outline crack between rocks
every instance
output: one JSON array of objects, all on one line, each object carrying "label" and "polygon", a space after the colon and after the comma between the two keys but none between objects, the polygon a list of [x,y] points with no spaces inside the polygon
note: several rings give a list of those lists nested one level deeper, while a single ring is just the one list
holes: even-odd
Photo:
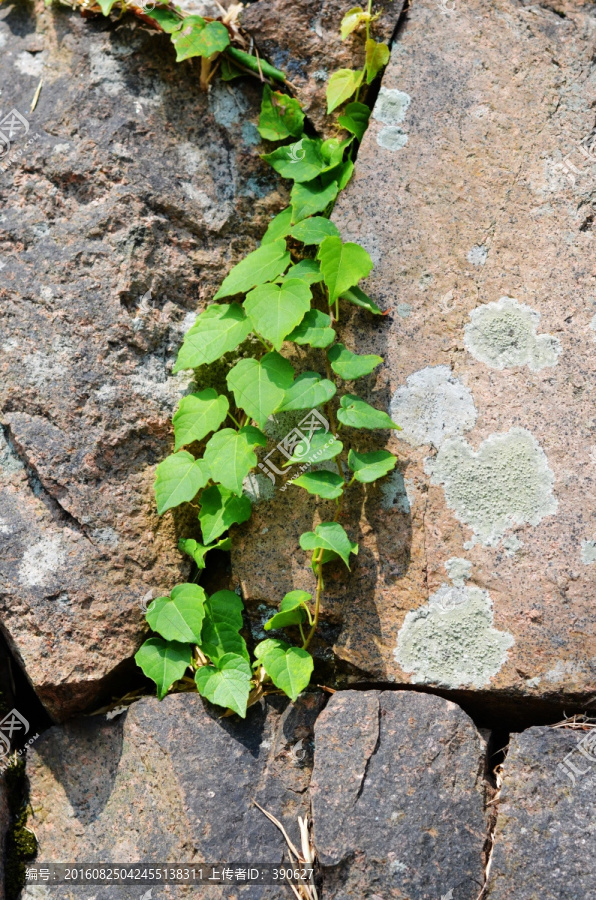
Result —
[{"label": "crack between rocks", "polygon": [[[493,797],[485,803],[485,811],[488,810],[487,830],[482,852],[484,859],[483,884],[476,900],[485,900],[489,886],[492,860],[496,842],[496,831],[501,791],[503,784],[502,770],[509,751],[510,736],[508,733],[505,745],[497,750],[493,750],[493,742],[496,736],[493,731],[487,745],[485,760],[485,778],[490,788],[492,779],[495,783],[494,786],[495,792]],[[491,769],[491,760],[497,757],[494,765]]]},{"label": "crack between rocks", "polygon": [[49,490],[45,485],[38,471],[29,458],[24,449],[18,442],[9,424],[0,423],[4,438],[11,454],[19,460],[24,467],[29,487],[33,494],[41,500],[50,512],[54,520],[62,527],[67,526],[81,535],[92,545],[96,546],[94,542],[89,535],[86,528],[75,516],[71,514]]},{"label": "crack between rocks", "polygon": [[368,773],[371,761],[378,751],[380,745],[381,735],[381,708],[380,699],[378,696],[377,701],[377,729],[378,727],[376,742],[374,748],[366,761],[363,774],[353,805],[355,807],[362,794],[365,783]]}]

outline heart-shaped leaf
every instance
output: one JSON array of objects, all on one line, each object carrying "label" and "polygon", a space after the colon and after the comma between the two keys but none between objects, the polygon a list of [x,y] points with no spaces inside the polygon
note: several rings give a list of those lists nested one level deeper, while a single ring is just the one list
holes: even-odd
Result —
[{"label": "heart-shaped leaf", "polygon": [[175,450],[194,441],[203,439],[209,432],[217,430],[226,417],[229,407],[229,400],[224,396],[219,396],[214,388],[209,388],[201,392],[188,395],[182,398],[178,409],[173,418],[175,437]]},{"label": "heart-shaped leaf", "polygon": [[267,284],[257,287],[247,295],[244,306],[254,328],[262,337],[271,342],[276,349],[280,350],[284,339],[301,321],[305,314],[309,310],[312,293],[308,285],[297,278],[291,278],[280,284]]},{"label": "heart-shaped leaf", "polygon": [[316,495],[326,499],[335,499],[341,496],[344,486],[344,481],[339,474],[329,471],[324,470],[313,472],[306,472],[294,479],[292,483],[305,489],[308,493]]},{"label": "heart-shaped leaf", "polygon": [[370,312],[376,315],[386,315],[372,300],[368,295],[357,286],[354,286],[340,295],[340,299],[345,300],[353,304],[366,309]]},{"label": "heart-shaped leaf", "polygon": [[313,596],[305,591],[297,590],[287,593],[281,602],[279,610],[281,610],[265,623],[264,630],[267,631],[274,629],[282,628],[301,623],[308,617],[305,608]]},{"label": "heart-shaped leaf", "polygon": [[252,359],[242,359],[230,370],[227,376],[228,387],[234,394],[236,405],[242,409],[263,428],[268,418],[284,400],[285,394],[293,381],[294,370],[289,362],[276,352],[267,353],[260,361]]},{"label": "heart-shaped leaf", "polygon": [[235,653],[249,661],[249,656],[244,639],[239,633],[237,628],[226,621],[215,621],[207,617],[203,624],[201,644],[201,649],[210,659],[216,663],[227,653]]},{"label": "heart-shaped leaf", "polygon": [[224,50],[230,43],[228,30],[221,22],[215,21],[207,23],[200,15],[190,15],[183,20],[180,28],[172,32],[172,40],[177,52],[176,61],[179,62],[192,57],[202,57],[209,58],[215,54]]},{"label": "heart-shaped leaf", "polygon": [[229,551],[231,548],[231,542],[230,538],[225,538],[217,542],[209,545],[204,545],[199,543],[193,539],[180,539],[178,545],[179,550],[185,553],[191,557],[199,569],[204,569],[206,564],[205,559],[206,554],[211,550],[219,549]]},{"label": "heart-shaped leaf", "polygon": [[297,264],[290,267],[280,281],[285,282],[291,279],[297,279],[309,284],[321,282],[323,278],[318,261],[310,259],[304,259]]},{"label": "heart-shaped leaf", "polygon": [[335,339],[336,334],[334,330],[331,326],[331,316],[312,308],[304,317],[301,323],[287,336],[287,340],[302,345],[309,345],[318,348],[323,348],[332,344]]},{"label": "heart-shaped leaf", "polygon": [[221,590],[212,595],[208,600],[206,604],[206,610],[209,617],[212,622],[221,624],[225,623],[237,631],[241,629],[243,625],[242,612],[244,605],[241,598],[234,592],[227,590]]},{"label": "heart-shaped leaf", "polygon": [[208,544],[217,538],[232,525],[242,523],[250,518],[252,506],[250,500],[245,496],[238,497],[231,491],[219,485],[215,485],[204,491],[201,496],[201,506],[199,517],[204,541]]},{"label": "heart-shaped leaf", "polygon": [[177,585],[172,591],[170,597],[160,597],[153,601],[148,609],[146,617],[150,627],[168,641],[190,642],[201,643],[201,629],[205,613],[204,608],[206,597],[204,590],[198,585],[191,583]]},{"label": "heart-shaped leaf", "polygon": [[365,47],[366,59],[367,85],[372,82],[380,70],[386,66],[390,57],[390,51],[388,45],[384,43],[378,43],[371,39],[368,39]]},{"label": "heart-shaped leaf", "polygon": [[301,183],[310,181],[328,167],[328,163],[321,154],[321,139],[311,139],[303,135],[298,142],[285,145],[268,154],[262,156],[281,176]]},{"label": "heart-shaped leaf", "polygon": [[294,238],[302,242],[306,245],[319,245],[326,236],[339,236],[339,231],[336,225],[327,218],[320,216],[315,216],[304,220],[291,228],[290,234]]},{"label": "heart-shaped leaf", "polygon": [[359,70],[341,69],[333,73],[328,80],[327,91],[327,114],[329,114],[335,109],[351,97],[361,84],[363,79],[363,71]]},{"label": "heart-shaped leaf", "polygon": [[344,40],[362,24],[372,17],[360,7],[353,7],[345,13],[342,19],[340,29],[341,39]]},{"label": "heart-shaped leaf", "polygon": [[215,296],[214,300],[239,293],[245,293],[258,285],[263,284],[276,278],[286,269],[290,262],[290,254],[286,249],[286,241],[281,238],[270,243],[265,244],[249,254],[230,271]]},{"label": "heart-shaped leaf", "polygon": [[260,136],[266,140],[275,141],[282,140],[290,136],[299,136],[302,132],[304,120],[304,114],[300,106],[299,101],[279,91],[273,91],[266,83],[263,89],[263,94],[258,129]]},{"label": "heart-shaped leaf", "polygon": [[220,706],[231,709],[241,717],[245,719],[248,699],[250,693],[252,672],[249,664],[243,657],[233,653],[227,653],[218,662],[218,667],[210,666],[203,666],[198,669],[195,675],[195,681],[199,693],[209,701]]},{"label": "heart-shaped leaf", "polygon": [[257,445],[266,446],[267,438],[258,429],[249,426],[238,431],[231,428],[222,429],[211,437],[205,448],[204,459],[208,467],[212,479],[237,494],[241,495],[243,481],[250,470],[256,466],[258,461],[253,449]]},{"label": "heart-shaped leaf", "polygon": [[327,355],[330,361],[332,370],[344,380],[354,380],[369,374],[379,365],[383,362],[383,358],[374,354],[364,355],[356,354],[349,350],[342,344],[339,343],[330,348]]},{"label": "heart-shaped leaf", "polygon": [[279,640],[268,638],[255,647],[255,657],[260,661],[275,685],[286,693],[292,701],[296,700],[301,691],[308,686],[314,666],[312,657],[307,651],[297,647],[292,647]]},{"label": "heart-shaped leaf", "polygon": [[135,660],[146,676],[155,682],[157,686],[157,695],[159,699],[163,699],[174,682],[181,679],[191,663],[192,645],[175,641],[165,641],[157,637],[147,639],[135,655]]},{"label": "heart-shaped leaf", "polygon": [[292,223],[296,224],[308,217],[325,210],[336,197],[339,191],[339,184],[334,180],[324,183],[320,177],[308,183],[295,183],[291,191]]},{"label": "heart-shaped leaf", "polygon": [[212,304],[198,318],[192,328],[188,331],[172,372],[193,368],[213,362],[224,354],[233,350],[247,337],[251,330],[251,322],[246,316],[242,307],[237,304]]},{"label": "heart-shaped leaf", "polygon": [[386,413],[373,407],[355,395],[348,394],[341,397],[340,406],[337,412],[337,417],[342,424],[356,428],[379,429],[394,429],[401,430],[400,426],[393,422]]},{"label": "heart-shaped leaf", "polygon": [[383,450],[360,454],[351,449],[348,456],[348,464],[350,468],[354,473],[354,478],[361,483],[371,483],[387,474],[395,467],[397,460],[393,453]]},{"label": "heart-shaped leaf", "polygon": [[207,482],[210,476],[208,467],[204,460],[196,460],[188,451],[180,451],[169,456],[158,465],[156,470],[155,491],[158,512],[160,515],[167,510],[193,499],[197,493]]},{"label": "heart-shaped leaf", "polygon": [[[182,24],[181,18],[174,11],[167,8],[159,6],[152,10],[147,10],[144,14],[156,21],[164,32],[171,33],[179,29]],[[110,3],[116,2],[116,0],[106,0]],[[97,0],[101,5],[105,0]]]},{"label": "heart-shaped leaf", "polygon": [[307,447],[304,446],[304,442],[297,443],[293,456],[283,466],[310,463],[316,463],[331,459],[341,453],[343,449],[343,443],[330,433],[314,432]]},{"label": "heart-shaped leaf", "polygon": [[303,550],[318,551],[323,550],[330,551],[338,555],[349,569],[349,555],[358,553],[358,544],[350,541],[344,529],[339,523],[333,522],[321,523],[316,527],[314,532],[303,533],[300,537],[300,545]]},{"label": "heart-shaped leaf", "polygon": [[361,141],[368,126],[371,111],[369,107],[364,104],[358,102],[354,102],[346,105],[344,114],[338,117],[338,124],[343,128],[353,134]]},{"label": "heart-shaped leaf", "polygon": [[292,214],[291,207],[287,207],[274,217],[269,224],[260,244],[264,245],[285,237],[290,234]]},{"label": "heart-shaped leaf", "polygon": [[334,302],[342,293],[354,285],[361,279],[367,277],[373,267],[372,261],[366,250],[359,245],[351,242],[343,243],[339,237],[329,236],[320,245],[317,257],[320,261],[324,279],[329,291],[330,304]]},{"label": "heart-shaped leaf", "polygon": [[292,410],[309,409],[325,403],[335,395],[337,389],[334,383],[314,372],[306,372],[298,377],[286,392],[282,403],[278,408],[279,412]]}]

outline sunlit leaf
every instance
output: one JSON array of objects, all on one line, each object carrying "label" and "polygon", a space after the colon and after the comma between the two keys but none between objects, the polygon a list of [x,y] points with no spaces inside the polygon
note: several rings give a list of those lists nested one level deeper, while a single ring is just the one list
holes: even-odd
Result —
[{"label": "sunlit leaf", "polygon": [[334,302],[342,293],[358,283],[360,279],[367,277],[373,267],[372,261],[366,250],[358,244],[350,242],[344,244],[340,237],[328,236],[320,245],[317,257],[320,261],[322,273],[329,292],[330,303]]},{"label": "sunlit leaf", "polygon": [[264,338],[272,343],[276,350],[280,350],[287,335],[299,324],[310,307],[312,293],[309,286],[298,278],[289,278],[280,285],[274,284],[260,285],[247,295],[244,306],[255,330]]},{"label": "sunlit leaf", "polygon": [[206,594],[201,586],[191,583],[176,585],[172,591],[170,597],[161,597],[154,600],[148,609],[146,617],[151,629],[159,634],[168,641],[175,641],[200,643],[202,625],[205,613],[204,606],[206,599]]},{"label": "sunlit leaf", "polygon": [[367,453],[358,453],[351,449],[348,456],[348,465],[353,472],[356,480],[362,483],[371,483],[392,471],[396,464],[397,460],[395,456],[388,451],[380,450]]},{"label": "sunlit leaf", "polygon": [[257,429],[253,427],[245,427],[237,431],[232,428],[222,429],[211,437],[205,448],[204,459],[209,469],[211,478],[218,483],[239,495],[242,493],[243,480],[252,468],[256,467],[258,460],[253,448],[257,445],[266,446],[267,438]]},{"label": "sunlit leaf", "polygon": [[184,369],[194,368],[213,362],[224,354],[233,350],[247,337],[251,330],[251,323],[241,306],[234,304],[212,304],[201,314],[186,335],[173,370],[174,373]]},{"label": "sunlit leaf", "polygon": [[383,358],[374,354],[362,355],[356,354],[348,350],[343,344],[339,343],[329,349],[327,354],[330,361],[332,370],[344,380],[354,380],[367,375],[383,362]]},{"label": "sunlit leaf", "polygon": [[401,430],[400,426],[393,422],[389,416],[384,411],[376,409],[355,395],[346,394],[341,398],[340,407],[337,412],[337,417],[341,423],[350,427],[372,429],[394,429]]},{"label": "sunlit leaf", "polygon": [[282,140],[290,136],[298,136],[302,133],[304,114],[298,101],[279,91],[273,91],[266,83],[263,89],[263,94],[258,129],[262,138],[272,141]]},{"label": "sunlit leaf", "polygon": [[301,323],[287,336],[287,341],[292,341],[300,345],[309,345],[318,348],[323,348],[332,344],[335,339],[336,334],[334,330],[331,326],[331,320],[330,316],[315,309],[313,309],[306,313]]},{"label": "sunlit leaf", "polygon": [[337,473],[325,470],[311,472],[305,472],[297,478],[293,480],[293,484],[303,488],[309,493],[319,496],[325,499],[335,499],[342,495],[344,484],[344,479]]},{"label": "sunlit leaf", "polygon": [[188,643],[182,643],[175,641],[166,641],[157,637],[147,639],[135,655],[135,660],[146,676],[155,682],[157,686],[157,695],[159,699],[163,699],[174,682],[180,680],[184,675],[191,662],[192,646]]},{"label": "sunlit leaf", "polygon": [[183,20],[181,28],[172,32],[172,42],[177,51],[176,61],[179,62],[192,57],[202,57],[209,58],[215,54],[224,50],[230,43],[229,33],[225,25],[217,21],[207,22],[199,15],[190,15]]},{"label": "sunlit leaf", "polygon": [[269,638],[257,645],[255,649],[255,657],[260,661],[275,685],[286,693],[292,701],[296,700],[301,691],[308,686],[314,666],[312,657],[307,651],[297,647],[292,647],[281,641]]},{"label": "sunlit leaf", "polygon": [[322,550],[329,551],[340,557],[349,569],[349,555],[358,553],[358,544],[350,541],[344,529],[339,523],[333,522],[319,523],[314,532],[303,533],[300,537],[300,545],[303,550],[318,551]]},{"label": "sunlit leaf", "polygon": [[240,655],[233,653],[227,653],[219,659],[218,666],[203,666],[198,669],[195,675],[195,680],[199,694],[215,704],[232,710],[244,719],[246,715],[247,703],[251,688],[251,680],[252,674],[249,663]]},{"label": "sunlit leaf", "polygon": [[290,255],[286,248],[286,243],[284,239],[279,239],[269,243],[265,244],[249,254],[231,270],[216,294],[215,299],[246,292],[258,285],[263,284],[274,279],[286,269],[290,262]]},{"label": "sunlit leaf", "polygon": [[208,467],[203,460],[196,460],[188,451],[180,451],[169,456],[158,465],[156,470],[155,491],[158,512],[160,515],[167,510],[193,499],[197,493],[207,482],[210,476]]},{"label": "sunlit leaf", "polygon": [[245,496],[237,496],[231,491],[219,485],[215,485],[204,491],[201,496],[201,506],[199,517],[204,541],[208,545],[234,524],[242,523],[250,518],[252,506],[250,500]]},{"label": "sunlit leaf", "polygon": [[281,412],[291,410],[310,409],[325,403],[335,395],[337,389],[334,383],[314,372],[306,372],[298,377],[286,392],[282,403],[278,406],[277,411]]},{"label": "sunlit leaf", "polygon": [[201,440],[211,431],[215,431],[225,419],[229,408],[229,400],[224,396],[218,395],[215,389],[209,388],[201,392],[188,395],[182,398],[178,409],[173,418],[175,437],[175,450],[194,441]]},{"label": "sunlit leaf", "polygon": [[259,361],[252,359],[242,359],[231,369],[227,376],[227,383],[235,398],[236,405],[244,410],[262,429],[268,418],[283,401],[286,392],[293,380],[294,370],[290,363],[279,354],[274,351],[267,354]]},{"label": "sunlit leaf", "polygon": [[350,98],[359,87],[363,79],[363,71],[359,70],[341,69],[332,74],[329,79],[327,87],[327,113],[329,114],[335,109]]}]

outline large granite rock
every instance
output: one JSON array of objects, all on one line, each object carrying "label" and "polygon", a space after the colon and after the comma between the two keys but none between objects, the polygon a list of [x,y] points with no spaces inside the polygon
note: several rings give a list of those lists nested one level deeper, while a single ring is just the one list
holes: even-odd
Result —
[{"label": "large granite rock", "polygon": [[323,874],[326,898],[401,897],[411,900],[435,900],[448,894],[454,900],[476,900],[483,883],[483,846],[487,830],[485,807],[485,743],[470,719],[458,706],[435,696],[406,692],[347,691],[335,694],[317,721],[315,733],[315,763],[311,785],[315,841]]},{"label": "large granite rock", "polygon": [[[342,42],[340,34],[340,24],[350,5],[343,0],[320,0],[316,4],[309,0],[260,0],[247,5],[241,15],[241,22],[255,40],[258,46],[271,62],[287,73],[303,108],[320,133],[332,133],[332,121],[326,117],[326,85],[331,73],[342,68],[361,68],[364,61],[364,33],[357,32]],[[381,0],[373,5],[378,16],[373,27],[375,39],[390,42],[404,5],[404,0]]]},{"label": "large granite rock", "polygon": [[[20,3],[2,10],[0,25],[0,69],[2,117],[14,108],[24,121],[8,154],[0,158],[0,619],[14,652],[50,712],[58,719],[98,701],[102,693],[127,691],[118,665],[134,653],[142,637],[142,598],[156,595],[186,576],[189,568],[175,547],[181,526],[171,515],[157,520],[152,489],[155,466],[171,449],[170,413],[191,382],[188,373],[171,378],[170,371],[181,339],[203,301],[210,298],[225,269],[254,248],[269,219],[286,202],[275,175],[258,156],[262,149],[256,129],[261,91],[255,80],[241,79],[233,87],[218,81],[207,96],[199,91],[197,64],[176,64],[169,39],[128,19],[120,24],[39,3],[35,9]],[[28,111],[42,74],[45,81],[34,113]]]},{"label": "large granite rock", "polygon": [[501,791],[487,894],[489,900],[574,900],[579,897],[592,900],[596,897],[596,731],[587,732],[535,727],[513,737],[503,768],[503,787]]},{"label": "large granite rock", "polygon": [[[371,400],[390,411],[404,431],[378,438],[400,456],[399,470],[382,484],[357,488],[342,520],[361,548],[352,573],[330,567],[323,607],[337,654],[369,680],[406,682],[468,692],[516,710],[521,700],[584,703],[595,689],[594,578],[596,572],[594,415],[595,323],[593,210],[595,158],[585,159],[578,142],[589,136],[594,123],[591,63],[596,47],[596,22],[591,4],[533,5],[502,0],[473,0],[465,5],[422,0],[412,5],[394,48],[352,180],[333,213],[345,239],[362,242],[376,262],[366,288],[389,314],[381,321],[357,311],[342,333],[349,348],[385,356],[385,366],[360,383]],[[320,502],[316,509],[291,488],[259,506],[234,553],[234,567],[253,603],[272,603],[293,587],[312,589],[312,575],[298,548],[299,533],[333,514],[333,503]]]},{"label": "large granite rock", "polygon": [[[323,694],[305,694],[294,706],[278,697],[252,708],[244,722],[237,717],[222,719],[195,694],[177,694],[160,702],[147,698],[135,704],[121,718],[108,722],[103,718],[76,719],[47,731],[36,743],[27,760],[32,816],[29,823],[39,840],[38,862],[93,861],[132,862],[277,863],[288,862],[283,835],[254,805],[253,799],[280,819],[294,842],[300,842],[296,817],[309,813],[308,786],[312,764],[312,736],[315,719],[322,705]],[[139,888],[121,886],[98,886],[91,889],[98,900],[139,899]],[[289,887],[239,887],[238,897],[275,899],[288,896]],[[81,887],[51,886],[47,897],[68,900],[80,897]],[[209,897],[236,897],[233,888],[210,885]],[[181,896],[196,897],[196,888],[177,887],[167,889]]]}]

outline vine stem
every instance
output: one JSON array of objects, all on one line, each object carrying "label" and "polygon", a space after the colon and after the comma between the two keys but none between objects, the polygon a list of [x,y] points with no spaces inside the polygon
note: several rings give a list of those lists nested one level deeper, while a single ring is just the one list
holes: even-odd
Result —
[{"label": "vine stem", "polygon": [[303,645],[303,649],[307,649],[313,637],[317,627],[319,618],[321,597],[324,586],[323,582],[322,563],[322,558],[325,550],[321,548],[318,556],[315,561],[317,566],[317,584],[315,600],[315,607],[312,626],[311,627],[308,635]]}]

